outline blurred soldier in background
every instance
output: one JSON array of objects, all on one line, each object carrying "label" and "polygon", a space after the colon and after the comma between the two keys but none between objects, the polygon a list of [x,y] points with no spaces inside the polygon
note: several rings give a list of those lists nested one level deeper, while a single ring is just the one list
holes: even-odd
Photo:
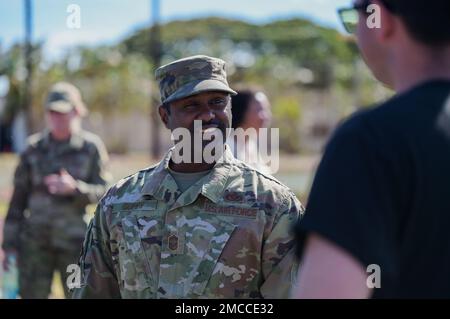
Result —
[{"label": "blurred soldier in background", "polygon": [[49,92],[46,103],[47,130],[29,137],[28,146],[21,156],[14,178],[14,190],[5,222],[3,246],[5,253],[5,269],[8,268],[7,260],[11,254],[17,256],[19,271],[19,293],[22,298],[48,298],[50,292],[53,275],[56,269],[61,273],[65,293],[67,297],[66,281],[68,264],[76,264],[86,229],[86,225],[83,219],[87,205],[98,201],[104,192],[107,184],[107,174],[104,167],[108,155],[100,138],[81,129],[81,119],[87,112],[78,89],[69,83],[60,82],[54,85]]}]

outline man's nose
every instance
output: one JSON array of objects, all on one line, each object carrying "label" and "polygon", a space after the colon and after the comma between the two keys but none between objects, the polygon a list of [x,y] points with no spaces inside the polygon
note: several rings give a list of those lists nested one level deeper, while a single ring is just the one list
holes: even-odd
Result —
[{"label": "man's nose", "polygon": [[215,117],[215,113],[208,107],[203,107],[197,119],[197,120],[201,120],[203,122],[208,122],[214,119]]}]

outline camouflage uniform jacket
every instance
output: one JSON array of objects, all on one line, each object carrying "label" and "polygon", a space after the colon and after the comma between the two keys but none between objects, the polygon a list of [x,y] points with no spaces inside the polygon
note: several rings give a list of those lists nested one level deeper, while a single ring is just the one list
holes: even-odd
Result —
[{"label": "camouflage uniform jacket", "polygon": [[293,252],[294,244],[291,227],[304,211],[301,204],[290,190],[272,177],[264,175],[235,158],[227,147],[221,160],[217,162],[211,172],[181,194],[168,170],[171,152],[156,166],[141,171],[120,181],[103,197],[89,226],[80,261],[81,273],[81,287],[74,289],[73,298],[287,298],[296,276],[297,266]]},{"label": "camouflage uniform jacket", "polygon": [[[83,218],[87,204],[97,202],[106,191],[108,178],[104,166],[107,158],[107,154],[103,144],[99,138],[93,134],[83,131],[73,134],[68,142],[57,142],[51,138],[49,132],[45,131],[29,137],[26,150],[22,153],[14,177],[14,188],[4,228],[4,234],[3,249],[19,249],[21,242],[28,240],[45,240],[47,245],[63,249],[69,246],[73,246],[74,239],[83,238],[86,228]],[[77,190],[75,194],[64,196],[50,194],[43,182],[45,176],[59,173],[64,168],[77,182]]]}]

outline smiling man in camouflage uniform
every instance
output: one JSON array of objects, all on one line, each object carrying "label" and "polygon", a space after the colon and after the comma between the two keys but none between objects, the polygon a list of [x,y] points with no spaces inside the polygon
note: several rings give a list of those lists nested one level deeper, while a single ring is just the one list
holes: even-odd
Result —
[{"label": "smiling man in camouflage uniform", "polygon": [[[14,189],[4,227],[3,248],[6,256],[17,255],[19,272],[19,293],[22,298],[48,298],[50,291],[54,271],[57,270],[61,273],[64,284],[67,277],[67,266],[77,262],[87,226],[83,219],[87,205],[98,201],[106,190],[108,175],[105,170],[107,155],[106,150],[101,140],[93,134],[81,130],[80,125],[81,116],[85,114],[86,110],[79,91],[75,86],[65,82],[61,82],[54,85],[49,92],[46,105],[47,130],[29,137],[27,149],[21,154],[19,163],[14,176]],[[10,267],[5,260],[5,268]],[[69,290],[65,289],[66,297]]]},{"label": "smiling man in camouflage uniform", "polygon": [[[160,163],[126,178],[111,188],[99,203],[95,216],[89,227],[80,261],[81,271],[81,287],[74,290],[74,298],[288,298],[297,267],[293,253],[293,239],[290,229],[303,212],[303,208],[293,193],[274,178],[263,174],[234,158],[227,146],[222,143],[223,153],[218,161],[211,163],[173,162],[174,149],[170,150]],[[159,109],[161,119],[171,131],[181,127],[194,133],[194,120],[200,120],[203,133],[211,129],[218,129],[224,133],[231,123],[230,94],[236,94],[227,84],[224,61],[206,56],[195,56],[173,62],[158,69],[155,74],[160,86],[162,104]]]}]

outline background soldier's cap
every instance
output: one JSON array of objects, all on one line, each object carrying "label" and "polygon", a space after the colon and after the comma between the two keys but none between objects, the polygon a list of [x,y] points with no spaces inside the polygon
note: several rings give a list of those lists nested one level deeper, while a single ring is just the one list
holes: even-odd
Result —
[{"label": "background soldier's cap", "polygon": [[191,96],[200,93],[208,91],[220,91],[229,93],[235,96],[236,92],[230,88],[227,81],[224,61],[220,59],[202,55],[197,55],[178,60],[166,65],[162,66],[156,70],[155,75],[156,79],[159,83],[161,98],[162,103],[166,103]]},{"label": "background soldier's cap", "polygon": [[85,105],[82,100],[80,92],[75,86],[69,83],[65,82],[59,82],[54,84],[49,91],[45,105],[46,110],[51,111],[55,111],[61,113],[68,113],[74,109],[77,109],[78,113],[82,116],[87,115],[87,110]]}]

